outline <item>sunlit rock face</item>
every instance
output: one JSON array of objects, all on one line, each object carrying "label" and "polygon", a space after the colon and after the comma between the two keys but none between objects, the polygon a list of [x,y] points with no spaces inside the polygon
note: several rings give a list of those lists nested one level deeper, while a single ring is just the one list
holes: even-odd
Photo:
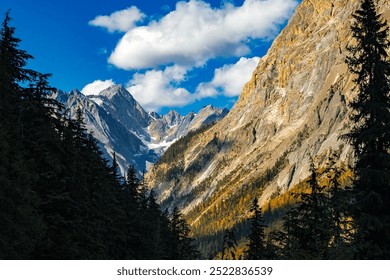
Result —
[{"label": "sunlit rock face", "polygon": [[[171,161],[164,161],[153,167],[147,175],[151,185],[157,193],[159,202],[165,207],[172,208],[178,206],[189,218],[190,222],[194,228],[203,221],[217,225],[217,221],[207,217],[212,211],[219,211],[238,191],[243,198],[247,195],[246,188],[268,170],[274,169],[277,174],[266,185],[260,197],[260,204],[266,203],[270,196],[276,192],[281,193],[308,177],[311,158],[319,166],[324,165],[329,155],[336,154],[340,161],[347,163],[353,161],[351,148],[340,137],[349,129],[347,104],[354,94],[352,78],[345,63],[347,45],[352,43],[350,27],[353,21],[351,14],[361,5],[359,0],[304,0],[297,8],[289,23],[273,43],[267,54],[261,59],[251,79],[245,86],[239,99],[228,115],[215,125],[190,139],[186,148]],[[378,0],[378,7],[384,18],[390,19],[390,1]],[[241,219],[238,214],[220,212],[220,219],[230,219],[232,224]],[[278,160],[283,163],[274,168]],[[233,205],[229,212],[236,212]]]}]

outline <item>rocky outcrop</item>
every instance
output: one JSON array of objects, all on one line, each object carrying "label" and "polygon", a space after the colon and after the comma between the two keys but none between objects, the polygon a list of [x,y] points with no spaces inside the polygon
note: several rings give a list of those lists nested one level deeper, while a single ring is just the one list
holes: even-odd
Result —
[{"label": "rocky outcrop", "polygon": [[[344,61],[347,54],[346,48],[351,40],[352,13],[359,6],[360,0],[303,0],[288,24],[271,46],[267,54],[260,61],[250,81],[246,84],[238,101],[226,117],[206,131],[192,138],[183,154],[179,154],[171,163],[164,163],[153,167],[148,174],[150,185],[155,186],[155,190],[162,205],[169,208],[178,206],[186,214],[194,228],[203,223],[219,224],[219,228],[226,227],[212,218],[212,212],[222,208],[230,202],[229,211],[219,212],[219,219],[223,219],[232,225],[243,219],[237,215],[239,203],[232,203],[233,199],[248,197],[248,186],[265,189],[260,193],[260,203],[265,204],[272,194],[284,192],[304,179],[309,175],[309,165],[312,157],[317,165],[322,166],[330,154],[337,153],[341,162],[351,161],[351,149],[339,136],[348,131],[348,111],[347,104],[353,95],[352,78]],[[385,18],[389,18],[390,2],[383,0],[378,0],[378,5]],[[177,170],[176,176],[172,177],[172,170]],[[272,174],[269,178],[263,174]]]}]

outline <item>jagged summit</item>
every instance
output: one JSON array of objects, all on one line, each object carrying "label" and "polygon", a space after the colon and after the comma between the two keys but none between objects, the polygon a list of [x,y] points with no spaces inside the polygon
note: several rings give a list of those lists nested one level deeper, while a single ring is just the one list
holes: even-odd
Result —
[{"label": "jagged summit", "polygon": [[85,95],[78,90],[78,89],[74,89],[68,94],[73,95]]},{"label": "jagged summit", "polygon": [[208,124],[212,122],[221,120],[225,116],[228,111],[227,109],[222,110],[218,108],[208,106],[203,108],[196,114],[193,112],[188,113],[186,116],[182,116],[177,112],[173,110],[170,111],[165,115],[160,116],[160,118],[155,118],[155,121],[151,123],[149,127],[149,131],[153,138],[157,141],[162,141],[171,142],[187,134],[187,132],[195,130],[199,128],[203,125]]},{"label": "jagged summit", "polygon": [[115,96],[119,94],[124,95],[122,96],[127,96],[132,99],[134,99],[130,93],[124,88],[122,84],[117,84],[119,85],[113,85],[103,90],[96,95],[99,96],[104,96],[108,98],[108,99],[112,99]]},{"label": "jagged summit", "polygon": [[76,89],[68,93],[59,90],[53,93],[52,97],[63,103],[70,111],[71,116],[75,119],[77,110],[80,108],[84,115],[84,121],[88,131],[92,131],[96,139],[97,139],[105,157],[111,159],[114,151],[122,173],[124,173],[130,164],[135,165],[137,169],[141,172],[149,168],[150,165],[156,161],[166,148],[179,138],[183,136],[189,131],[207,122],[206,118],[211,115],[214,120],[218,120],[225,116],[220,114],[220,109],[210,110],[203,115],[207,116],[203,120],[197,120],[195,125],[191,123],[195,116],[192,112],[186,116],[182,116],[177,112],[173,110],[162,116],[154,112],[146,112],[142,107],[122,85],[113,85],[102,91],[93,95],[86,96]]},{"label": "jagged summit", "polygon": [[181,121],[183,117],[176,111],[174,110],[170,110],[167,114],[163,116],[163,117],[169,126],[173,126],[179,124]]}]

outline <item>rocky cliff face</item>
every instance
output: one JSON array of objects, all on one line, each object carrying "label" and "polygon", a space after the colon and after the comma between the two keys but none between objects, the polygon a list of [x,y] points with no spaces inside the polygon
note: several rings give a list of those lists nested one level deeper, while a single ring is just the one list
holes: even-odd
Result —
[{"label": "rocky cliff face", "polygon": [[[320,167],[331,153],[337,153],[341,161],[351,161],[351,148],[338,138],[348,130],[348,110],[346,104],[353,94],[352,78],[344,61],[347,54],[346,47],[351,41],[350,27],[352,23],[351,15],[361,3],[357,0],[303,0],[288,24],[275,41],[266,56],[261,59],[250,81],[246,84],[238,101],[228,115],[221,121],[206,131],[192,138],[187,148],[171,162],[162,162],[152,168],[148,175],[151,185],[155,187],[160,202],[167,207],[179,206],[186,214],[199,237],[201,234],[197,227],[215,224],[214,230],[229,227],[245,218],[245,213],[239,212],[240,207],[258,193],[262,204],[266,203],[271,195],[285,191],[309,176],[309,166],[311,158]],[[378,5],[385,18],[389,19],[390,11],[390,2],[385,0],[377,0]],[[176,176],[172,177],[170,170],[176,170]],[[261,193],[252,190],[264,188]]]},{"label": "rocky cliff face", "polygon": [[77,90],[67,93],[60,91],[55,92],[52,97],[62,102],[69,111],[72,118],[75,118],[78,108],[83,112],[85,125],[87,130],[93,132],[94,137],[96,138],[105,158],[111,160],[114,150],[122,173],[123,175],[126,171],[128,166],[132,164],[141,172],[145,170],[160,157],[167,147],[181,137],[185,135],[190,131],[210,122],[219,120],[226,115],[226,111],[209,106],[204,108],[197,114],[191,112],[186,116],[182,116],[175,111],[170,111],[168,114],[161,116],[156,113],[148,113],[141,106],[122,85],[117,85],[110,87],[95,95],[86,96]]}]

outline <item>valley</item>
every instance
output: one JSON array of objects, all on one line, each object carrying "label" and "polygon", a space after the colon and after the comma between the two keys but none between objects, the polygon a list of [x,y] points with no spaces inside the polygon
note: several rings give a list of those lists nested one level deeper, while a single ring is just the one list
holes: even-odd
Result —
[{"label": "valley", "polygon": [[[111,55],[106,47],[99,47],[86,63],[91,72],[74,70],[85,75],[82,90],[63,91],[50,86],[51,75],[28,69],[33,56],[20,48],[8,9],[1,27],[0,40],[0,259],[81,259],[244,260],[305,260],[390,259],[390,251],[390,2],[385,0],[285,0],[281,1],[243,0],[241,7],[229,1],[218,4],[201,0],[175,1],[176,7],[149,7],[165,15],[147,14],[134,5],[106,16],[95,16],[87,25],[104,29],[110,34],[98,35],[90,30],[81,32],[102,39],[111,37]],[[101,77],[91,82],[91,76],[99,68]]]}]

